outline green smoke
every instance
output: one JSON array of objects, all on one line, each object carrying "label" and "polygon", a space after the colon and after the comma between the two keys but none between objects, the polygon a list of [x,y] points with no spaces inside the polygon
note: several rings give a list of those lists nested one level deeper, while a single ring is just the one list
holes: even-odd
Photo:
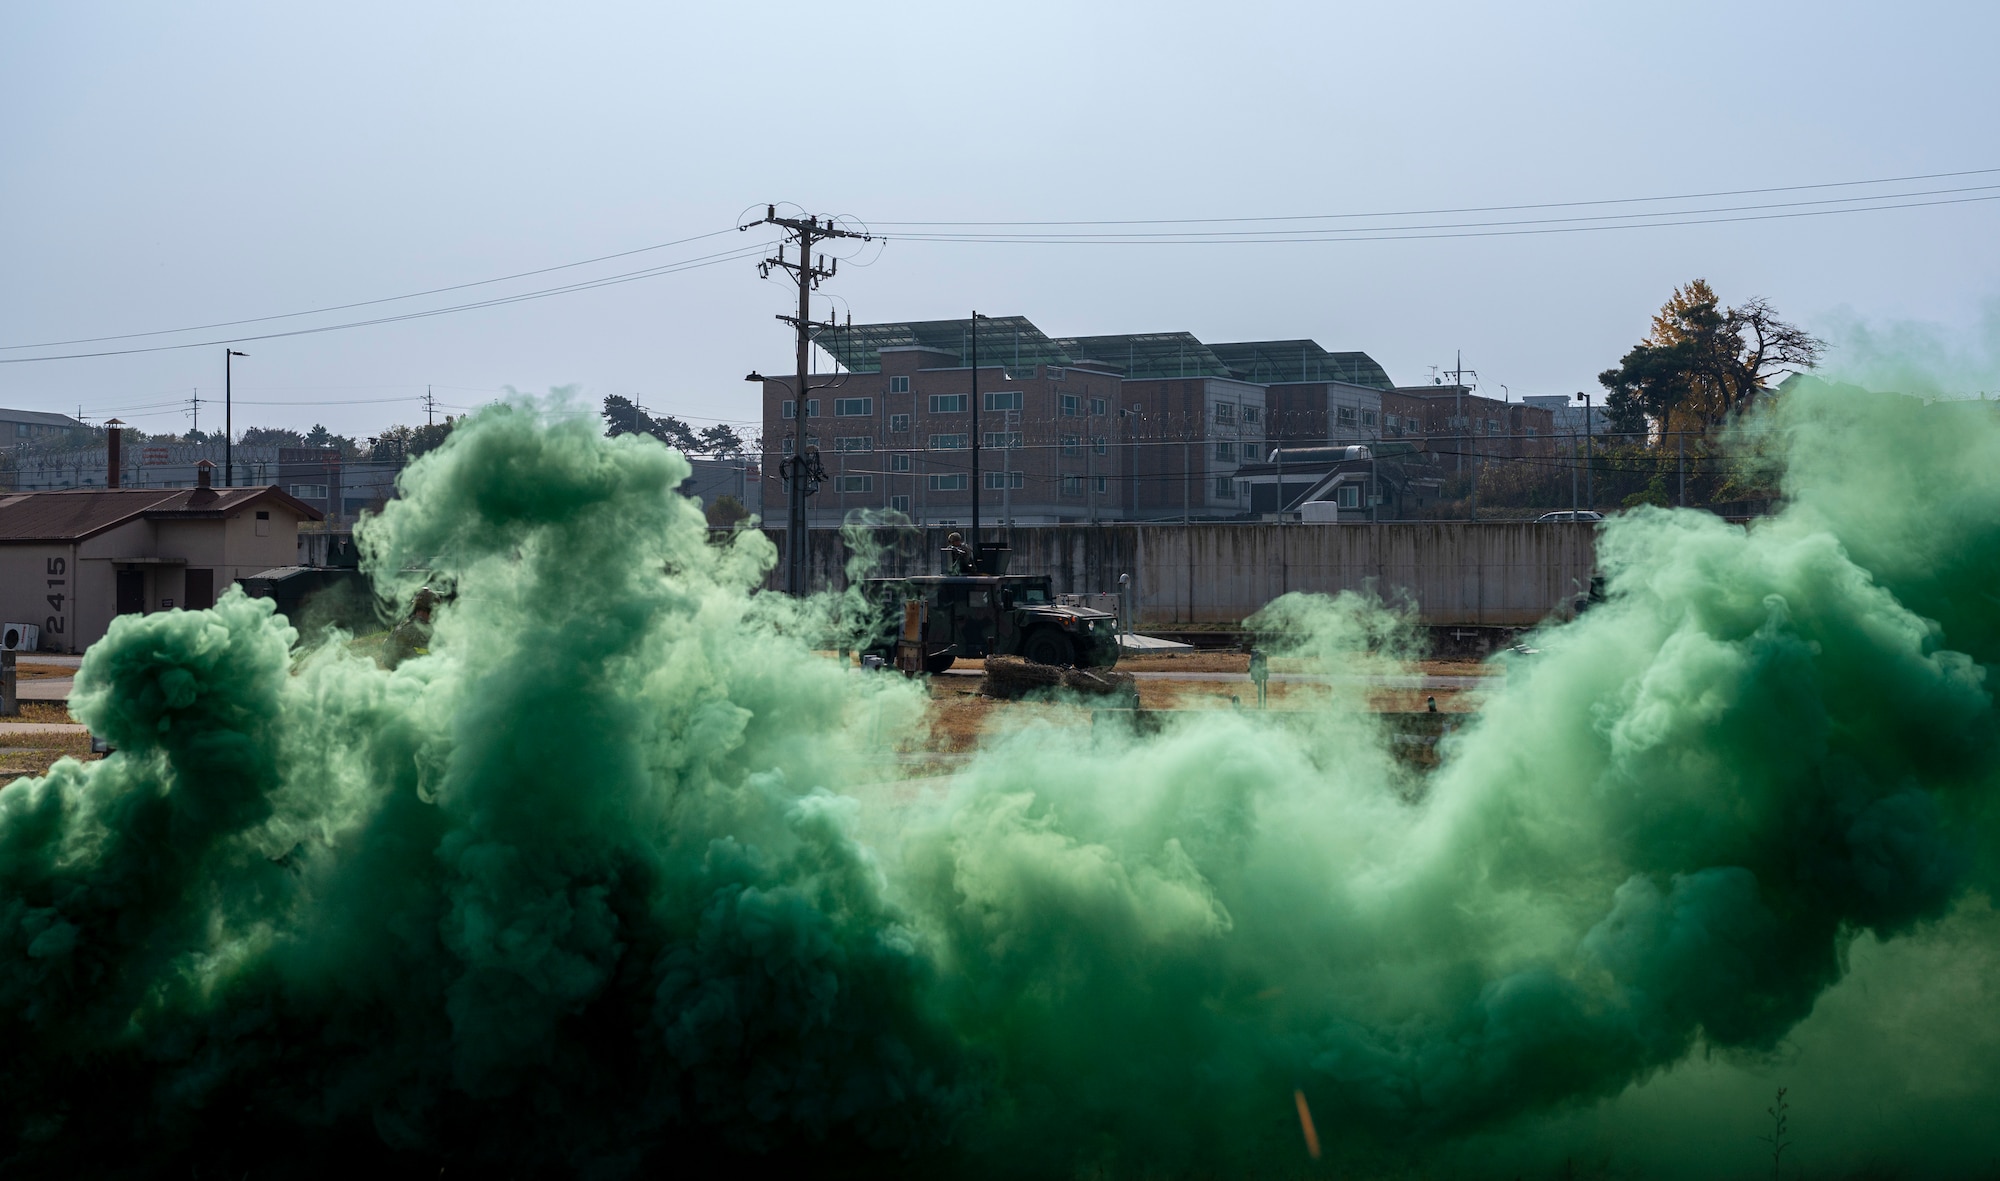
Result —
[{"label": "green smoke", "polygon": [[[1969,922],[1959,901],[1991,882],[1994,736],[2000,429],[1964,408],[1807,388],[1757,425],[1788,459],[1787,510],[1747,531],[1701,514],[1641,510],[1606,527],[1609,603],[1538,638],[1423,784],[1402,770],[1359,691],[1334,687],[1282,719],[1217,710],[1150,737],[1036,720],[996,734],[941,796],[898,784],[890,748],[923,721],[922,695],[899,677],[858,675],[812,653],[853,608],[753,594],[775,557],[760,533],[711,538],[697,506],[675,495],[686,461],[638,435],[607,440],[569,410],[524,402],[478,414],[404,475],[404,495],[361,527],[365,565],[387,597],[444,588],[431,654],[387,671],[336,642],[302,653],[265,603],[231,595],[212,611],[122,618],[85,661],[74,709],[120,752],[0,790],[0,1020],[10,1061],[1,1116],[21,1170],[438,1167],[622,1177],[692,1162],[863,1174],[1264,1176],[1305,1170],[1291,1092],[1307,1096],[1334,1163],[1388,1170],[1500,1143],[1453,1166],[1469,1172],[1554,1151],[1579,1106],[1691,1075],[1690,1056],[1746,1062],[1780,1050],[1848,971],[1851,948],[1927,947]],[[1301,658],[1338,672],[1376,669],[1401,632],[1380,604],[1294,596],[1261,618]]]}]

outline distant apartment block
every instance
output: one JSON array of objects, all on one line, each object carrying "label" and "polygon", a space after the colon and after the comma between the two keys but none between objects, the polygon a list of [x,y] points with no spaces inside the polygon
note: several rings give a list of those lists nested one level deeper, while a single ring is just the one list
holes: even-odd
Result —
[{"label": "distant apartment block", "polygon": [[[791,376],[763,380],[762,494],[769,522],[782,524],[786,494],[778,465],[802,446],[817,448],[828,479],[807,502],[813,525],[837,524],[855,510],[893,510],[926,524],[969,524],[976,487],[982,523],[1034,524],[1112,520],[1238,519],[1269,512],[1240,474],[1251,466],[1274,504],[1280,489],[1267,468],[1274,449],[1394,445],[1406,458],[1373,474],[1373,508],[1402,512],[1438,495],[1429,475],[1463,469],[1459,456],[1520,456],[1546,448],[1554,427],[1548,411],[1451,387],[1401,387],[1365,352],[1330,352],[1311,339],[1207,343],[1186,332],[1051,337],[1023,316],[856,325],[823,331],[814,339],[841,371],[811,377],[801,397]],[[1358,495],[1329,467],[1328,484]],[[978,363],[976,405],[972,359],[976,342]]]}]

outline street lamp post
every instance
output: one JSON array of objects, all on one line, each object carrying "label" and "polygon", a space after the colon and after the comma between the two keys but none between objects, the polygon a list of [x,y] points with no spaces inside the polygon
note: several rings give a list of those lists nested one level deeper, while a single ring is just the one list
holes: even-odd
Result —
[{"label": "street lamp post", "polygon": [[972,557],[969,573],[979,573],[980,494],[981,486],[980,453],[980,402],[977,336],[980,322],[988,318],[974,310],[969,327],[970,341],[972,437],[970,550]]},{"label": "street lamp post", "polygon": [[1582,394],[1586,416],[1586,452],[1585,468],[1586,502],[1588,508],[1594,511],[1595,507],[1594,492],[1594,445],[1592,423],[1592,399],[1590,394]]},{"label": "street lamp post", "polygon": [[233,487],[233,450],[232,377],[232,361],[234,357],[248,355],[240,351],[225,348],[225,487]]}]

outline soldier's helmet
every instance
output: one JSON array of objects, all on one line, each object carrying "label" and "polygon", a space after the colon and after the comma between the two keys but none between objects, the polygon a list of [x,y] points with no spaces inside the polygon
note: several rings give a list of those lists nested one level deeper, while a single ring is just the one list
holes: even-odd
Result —
[{"label": "soldier's helmet", "polygon": [[413,611],[433,608],[440,600],[440,596],[429,586],[424,586],[417,591],[412,603]]},{"label": "soldier's helmet", "polygon": [[949,544],[954,546],[962,544],[962,537],[960,533],[954,531],[948,534],[947,540]]}]

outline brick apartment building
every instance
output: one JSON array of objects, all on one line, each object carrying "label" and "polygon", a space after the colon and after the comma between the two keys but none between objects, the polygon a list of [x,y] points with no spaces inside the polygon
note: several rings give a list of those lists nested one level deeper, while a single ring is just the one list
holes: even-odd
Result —
[{"label": "brick apartment building", "polygon": [[[973,439],[978,438],[981,522],[1034,524],[1110,520],[1231,519],[1259,513],[1241,471],[1268,464],[1270,448],[1410,444],[1393,470],[1371,467],[1376,506],[1404,511],[1435,495],[1430,478],[1463,466],[1461,457],[1518,457],[1548,452],[1554,431],[1548,409],[1488,398],[1460,386],[1398,387],[1365,352],[1330,352],[1309,339],[1208,344],[1183,331],[1051,338],[1023,316],[856,325],[822,332],[815,340],[845,371],[810,378],[806,398],[796,398],[791,377],[763,379],[762,495],[778,524],[786,497],[777,464],[803,442],[819,450],[828,479],[807,503],[812,525],[836,525],[854,510],[895,510],[925,524],[969,524],[973,497]],[[979,404],[974,415],[972,357],[976,327]]]},{"label": "brick apartment building", "polygon": [[1242,379],[1265,385],[1269,439],[1275,445],[1352,445],[1369,443],[1382,437],[1383,393],[1395,387],[1384,370],[1368,354],[1357,352],[1330,353],[1311,339],[1210,344],[1209,348]]},{"label": "brick apartment building", "polygon": [[1553,413],[1546,407],[1490,398],[1474,393],[1469,386],[1447,384],[1397,387],[1383,394],[1383,438],[1390,441],[1405,440],[1438,455],[1446,469],[1461,467],[1460,460],[1472,458],[1519,458],[1553,454],[1555,427]]},{"label": "brick apartment building", "polygon": [[978,412],[973,408],[972,320],[863,325],[821,335],[818,342],[849,372],[812,379],[803,407],[790,393],[794,378],[765,378],[763,497],[773,507],[786,502],[777,462],[794,451],[800,434],[819,450],[829,479],[807,503],[813,525],[836,524],[855,509],[892,509],[929,524],[969,524],[973,499],[973,439],[979,435],[979,509],[984,522],[1048,523],[1119,516],[1114,501],[1124,484],[1121,453],[1110,444],[1117,425],[1118,375],[1077,365],[1023,317],[997,317],[979,322]]}]

